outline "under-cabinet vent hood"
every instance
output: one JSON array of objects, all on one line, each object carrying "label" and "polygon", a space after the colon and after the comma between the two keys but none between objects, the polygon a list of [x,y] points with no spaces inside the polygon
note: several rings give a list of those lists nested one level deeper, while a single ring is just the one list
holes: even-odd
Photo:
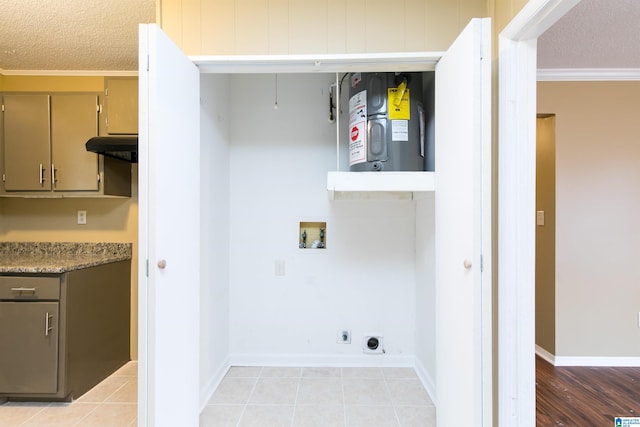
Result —
[{"label": "under-cabinet vent hood", "polygon": [[137,163],[138,159],[138,135],[132,135],[130,136],[101,136],[93,137],[85,144],[87,151],[94,152],[100,154],[134,163]]}]

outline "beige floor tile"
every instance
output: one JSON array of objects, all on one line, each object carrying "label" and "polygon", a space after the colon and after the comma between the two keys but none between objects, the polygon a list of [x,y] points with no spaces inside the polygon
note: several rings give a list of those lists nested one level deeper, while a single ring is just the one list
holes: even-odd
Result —
[{"label": "beige floor tile", "polygon": [[49,405],[45,403],[33,403],[13,402],[9,402],[4,404],[0,405],[0,426],[7,427],[16,427],[21,425],[39,413]]},{"label": "beige floor tile", "polygon": [[249,403],[256,404],[276,404],[293,405],[295,402],[297,392],[300,379],[298,378],[259,378],[249,400]]},{"label": "beige floor tile", "polygon": [[128,427],[137,416],[137,405],[125,403],[105,403],[100,405],[84,418],[74,425],[76,427]]},{"label": "beige floor tile", "polygon": [[200,415],[200,427],[236,427],[245,408],[245,405],[207,405]]},{"label": "beige floor tile", "polygon": [[356,405],[387,405],[391,407],[392,403],[391,397],[385,380],[362,379],[343,379],[343,384],[345,404]]},{"label": "beige floor tile", "polygon": [[232,366],[228,371],[225,377],[231,378],[234,377],[251,378],[255,378],[259,377],[263,367],[254,367],[236,366]]},{"label": "beige floor tile", "polygon": [[382,369],[382,373],[386,379],[417,379],[417,375],[414,369],[409,367],[386,367]]},{"label": "beige floor tile", "polygon": [[138,395],[137,381],[134,377],[126,383],[111,395],[105,400],[106,402],[129,403],[137,403]]},{"label": "beige floor tile", "polygon": [[297,405],[313,404],[317,405],[336,404],[344,404],[342,381],[341,379],[323,378],[301,378],[296,401]]},{"label": "beige floor tile", "polygon": [[238,426],[243,427],[290,427],[292,419],[294,407],[291,405],[247,405],[239,423]]},{"label": "beige floor tile", "polygon": [[302,373],[302,378],[342,378],[342,373],[340,368],[328,367],[316,367],[314,368],[303,368]]},{"label": "beige floor tile", "polygon": [[105,401],[115,392],[128,382],[130,381],[130,378],[125,376],[110,376],[97,385],[79,398],[77,401],[85,403],[100,403]]},{"label": "beige floor tile", "polygon": [[354,406],[348,405],[345,407],[346,417],[346,425],[349,427],[389,427],[398,426],[399,424],[393,407],[389,406],[374,406],[358,405]]},{"label": "beige floor tile", "polygon": [[292,427],[338,427],[345,426],[345,413],[343,405],[296,405],[294,412]]},{"label": "beige floor tile", "polygon": [[257,380],[256,378],[224,378],[214,393],[209,403],[212,404],[243,404],[247,403]]},{"label": "beige floor tile", "polygon": [[261,377],[288,378],[299,378],[302,372],[302,368],[290,367],[264,367],[261,373]]},{"label": "beige floor tile", "polygon": [[396,412],[402,427],[436,427],[436,411],[434,406],[396,406]]},{"label": "beige floor tile", "polygon": [[406,380],[387,380],[387,384],[389,388],[394,405],[433,405],[426,391],[418,379],[408,379]]},{"label": "beige floor tile", "polygon": [[383,375],[380,368],[368,367],[352,367],[348,368],[342,368],[342,374],[343,378],[355,378],[378,379],[382,379]]},{"label": "beige floor tile", "polygon": [[136,361],[130,361],[117,370],[113,375],[120,376],[136,376],[137,378],[138,362]]},{"label": "beige floor tile", "polygon": [[[98,404],[92,403],[85,403],[76,402],[72,403],[54,403],[47,407],[20,426],[23,427],[67,427],[73,425],[82,419],[98,407]],[[4,425],[1,421],[0,425]]]}]

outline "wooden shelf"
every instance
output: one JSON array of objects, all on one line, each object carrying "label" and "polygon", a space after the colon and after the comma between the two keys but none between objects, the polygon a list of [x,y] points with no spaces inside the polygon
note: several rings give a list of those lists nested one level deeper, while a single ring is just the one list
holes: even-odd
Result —
[{"label": "wooden shelf", "polygon": [[434,192],[435,188],[435,172],[328,172],[327,181],[328,196],[330,200],[381,199],[412,200],[423,198]]}]

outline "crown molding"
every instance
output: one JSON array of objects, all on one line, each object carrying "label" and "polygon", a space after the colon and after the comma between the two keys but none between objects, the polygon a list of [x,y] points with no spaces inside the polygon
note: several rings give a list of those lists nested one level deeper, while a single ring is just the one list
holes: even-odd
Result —
[{"label": "crown molding", "polygon": [[0,75],[11,76],[11,75],[20,76],[101,76],[138,76],[138,70],[123,71],[105,70],[8,70],[0,69]]},{"label": "crown molding", "polygon": [[640,68],[559,68],[555,69],[537,69],[537,81],[640,81]]}]

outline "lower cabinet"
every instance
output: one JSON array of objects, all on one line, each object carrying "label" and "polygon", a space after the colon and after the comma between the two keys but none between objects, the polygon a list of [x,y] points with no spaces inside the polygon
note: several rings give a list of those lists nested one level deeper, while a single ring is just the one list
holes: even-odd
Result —
[{"label": "lower cabinet", "polygon": [[79,397],[130,360],[130,261],[121,261],[55,275],[0,275],[0,373],[0,399],[23,400],[71,400]]}]

